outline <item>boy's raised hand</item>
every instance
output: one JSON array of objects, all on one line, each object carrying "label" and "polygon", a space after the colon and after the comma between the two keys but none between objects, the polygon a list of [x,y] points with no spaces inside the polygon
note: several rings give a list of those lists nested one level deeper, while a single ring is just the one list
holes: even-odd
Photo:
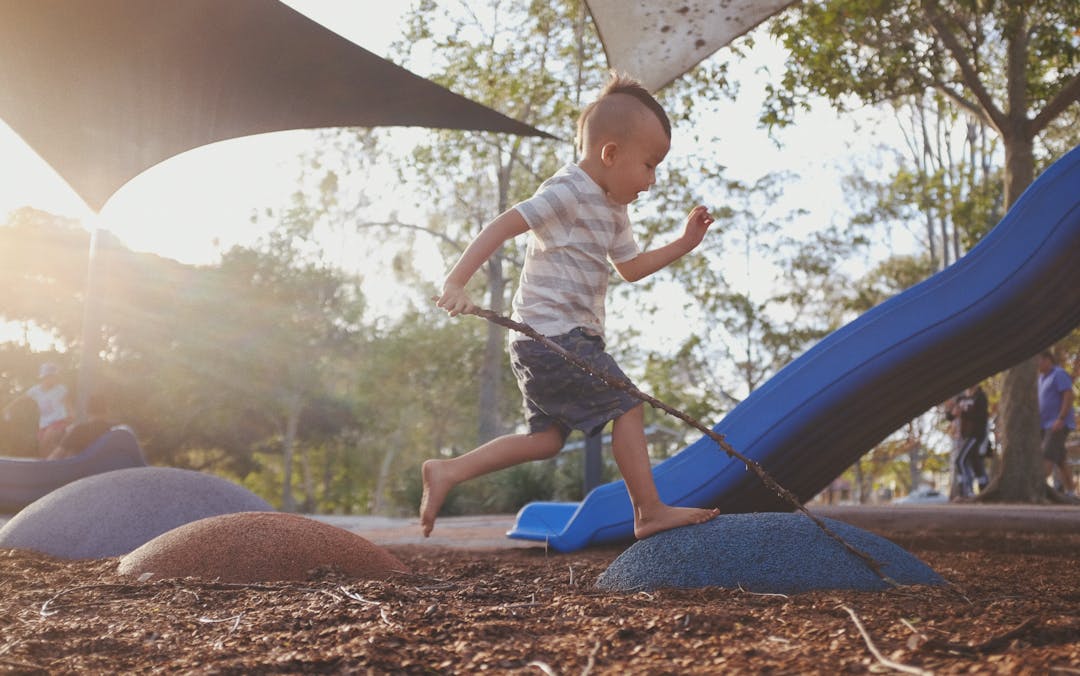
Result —
[{"label": "boy's raised hand", "polygon": [[693,248],[697,247],[703,239],[705,234],[714,221],[713,217],[709,213],[707,207],[700,205],[693,208],[686,217],[683,236],[685,241]]},{"label": "boy's raised hand", "polygon": [[451,284],[445,284],[442,295],[436,299],[436,305],[441,308],[446,310],[451,317],[457,316],[458,314],[471,312],[475,310],[476,306],[472,303],[463,286]]}]

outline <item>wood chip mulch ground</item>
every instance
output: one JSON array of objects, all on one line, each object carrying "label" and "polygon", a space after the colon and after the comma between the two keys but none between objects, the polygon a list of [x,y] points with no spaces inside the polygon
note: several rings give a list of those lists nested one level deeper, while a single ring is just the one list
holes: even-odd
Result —
[{"label": "wood chip mulch ground", "polygon": [[308,581],[238,585],[191,579],[137,582],[116,575],[117,560],[63,561],[22,551],[0,550],[0,672],[20,674],[111,673],[350,673],[673,674],[794,673],[1080,674],[1080,535],[1004,534],[992,537],[941,533],[890,538],[925,561],[950,582],[950,586],[902,588],[880,593],[826,591],[785,596],[726,589],[666,590],[625,595],[597,592],[593,583],[620,550],[601,549],[566,555],[535,548],[476,551],[418,546],[387,547],[414,571],[383,582],[357,582],[328,571],[313,571]]}]

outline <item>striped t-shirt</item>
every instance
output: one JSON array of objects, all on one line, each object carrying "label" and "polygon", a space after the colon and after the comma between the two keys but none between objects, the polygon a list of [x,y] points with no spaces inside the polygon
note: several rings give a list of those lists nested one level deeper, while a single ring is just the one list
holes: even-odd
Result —
[{"label": "striped t-shirt", "polygon": [[[513,300],[513,318],[531,326],[545,336],[561,335],[579,327],[604,336],[606,290],[611,269],[609,263],[621,263],[635,258],[640,250],[633,236],[626,206],[609,201],[603,190],[576,164],[568,164],[541,185],[531,198],[514,206],[530,227],[530,235],[519,285]],[[512,332],[511,340],[526,338]]]}]

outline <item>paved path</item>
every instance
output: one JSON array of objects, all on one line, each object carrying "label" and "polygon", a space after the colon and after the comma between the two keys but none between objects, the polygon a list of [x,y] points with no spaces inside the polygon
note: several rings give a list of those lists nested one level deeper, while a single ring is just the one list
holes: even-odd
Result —
[{"label": "paved path", "polygon": [[[809,508],[812,514],[836,519],[866,530],[879,533],[916,532],[958,532],[981,533],[1022,532],[1080,533],[1080,506],[944,504],[940,505],[878,505],[818,506]],[[514,515],[477,515],[457,517],[443,517],[438,520],[430,538],[422,538],[418,518],[320,516],[314,517],[347,529],[378,544],[420,544],[475,549],[522,547],[541,547],[543,543],[509,539],[504,535],[513,525]]]},{"label": "paved path", "polygon": [[423,538],[418,517],[406,518],[397,518],[362,516],[313,516],[313,518],[344,528],[380,545],[399,545],[406,544],[478,549],[500,549],[516,547],[541,547],[543,543],[509,539],[505,534],[514,525],[514,514],[500,515],[485,515],[442,517],[438,519],[430,537]]},{"label": "paved path", "polygon": [[[880,533],[915,532],[958,532],[981,533],[1021,532],[1080,533],[1080,506],[945,504],[941,505],[879,505],[815,506],[810,508],[812,514],[836,519],[867,530]],[[475,549],[501,549],[517,547],[542,547],[543,543],[508,539],[505,534],[513,526],[514,514],[443,517],[438,520],[430,538],[424,538],[421,533],[418,518],[395,518],[376,516],[354,516],[312,515],[315,519],[344,528],[380,545],[423,545]],[[11,516],[0,516],[0,527]]]}]

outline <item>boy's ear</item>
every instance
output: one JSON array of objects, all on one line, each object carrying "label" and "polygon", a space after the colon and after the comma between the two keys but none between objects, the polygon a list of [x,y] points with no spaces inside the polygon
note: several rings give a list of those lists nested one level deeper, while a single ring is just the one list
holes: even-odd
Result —
[{"label": "boy's ear", "polygon": [[611,166],[614,162],[617,150],[617,145],[614,141],[610,141],[601,146],[600,158],[605,166]]}]

